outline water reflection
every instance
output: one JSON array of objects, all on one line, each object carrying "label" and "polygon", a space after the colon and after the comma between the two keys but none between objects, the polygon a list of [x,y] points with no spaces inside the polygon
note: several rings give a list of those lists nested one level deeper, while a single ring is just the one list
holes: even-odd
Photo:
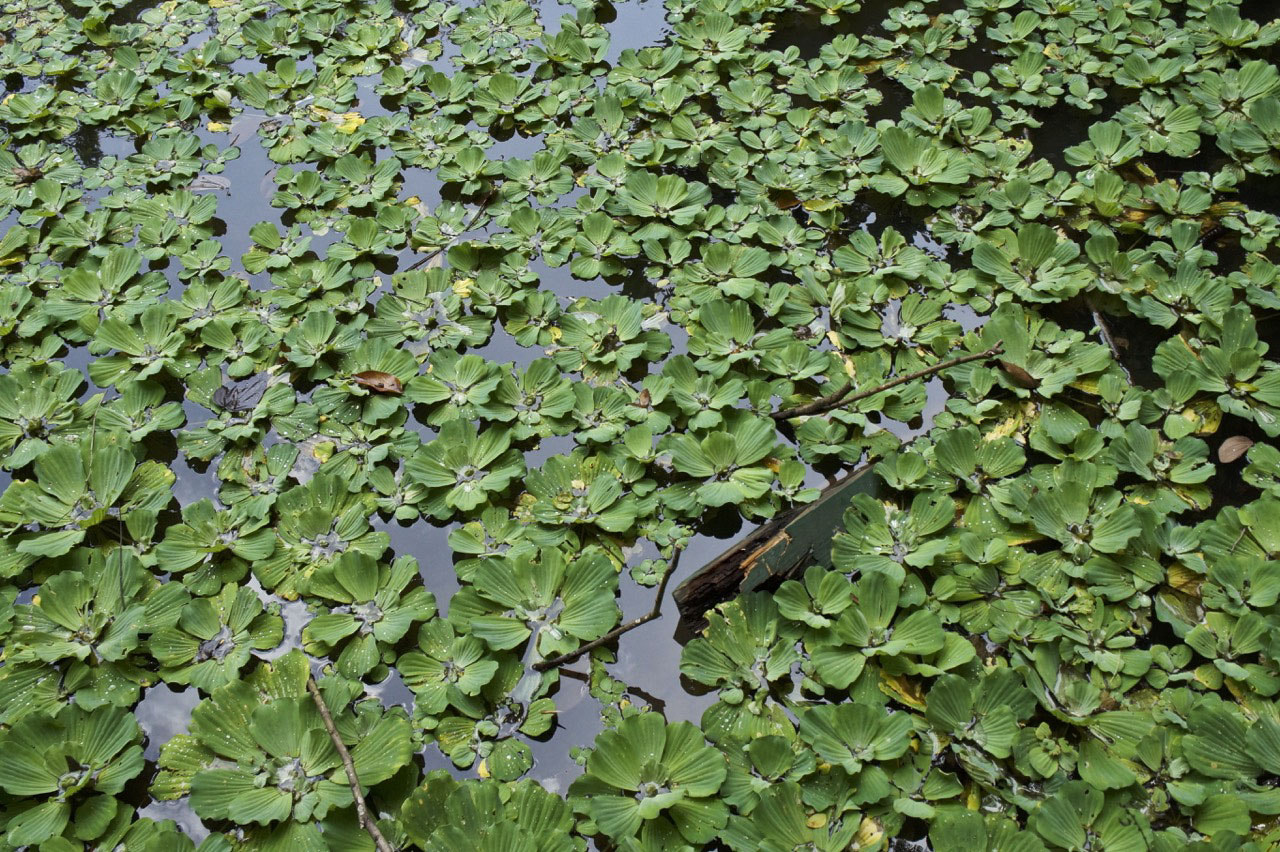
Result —
[{"label": "water reflection", "polygon": [[[715,694],[697,695],[688,692],[680,680],[679,665],[684,643],[689,637],[682,634],[677,607],[672,596],[674,589],[698,569],[723,552],[742,532],[740,527],[722,524],[718,528],[692,538],[681,557],[677,572],[669,581],[662,605],[662,617],[631,631],[618,644],[618,660],[609,668],[612,674],[642,694],[661,697],[665,716],[671,722],[683,720],[698,723],[702,714],[715,700]],[[628,621],[649,611],[653,604],[654,590],[627,582],[622,584],[623,622]],[[634,557],[635,562],[659,557],[657,548],[647,542],[641,542],[644,546]],[[583,669],[586,663],[578,663],[573,668]]]},{"label": "water reflection", "polygon": [[529,741],[534,758],[534,766],[529,775],[550,791],[563,795],[573,780],[584,771],[569,755],[575,747],[589,747],[603,728],[603,721],[599,711],[599,705],[590,694],[589,685],[586,679],[573,673],[562,673],[558,688],[553,696],[556,703],[556,722],[549,734]]},{"label": "water reflection", "polygon": [[419,572],[424,584],[434,595],[441,615],[447,615],[448,602],[459,586],[452,562],[452,552],[448,543],[448,534],[454,527],[436,525],[425,519],[407,523],[375,517],[372,521],[372,528],[389,534],[391,552],[388,557],[407,555],[415,557],[419,564]]},{"label": "water reflection", "polygon": [[138,815],[159,821],[172,819],[183,832],[198,846],[211,832],[191,809],[186,798],[173,801],[153,801],[138,810]]},{"label": "water reflection", "polygon": [[166,683],[161,683],[144,690],[142,699],[133,711],[146,737],[144,755],[147,760],[158,760],[161,747],[176,735],[186,732],[192,711],[200,699],[198,691],[192,688],[172,686]]}]

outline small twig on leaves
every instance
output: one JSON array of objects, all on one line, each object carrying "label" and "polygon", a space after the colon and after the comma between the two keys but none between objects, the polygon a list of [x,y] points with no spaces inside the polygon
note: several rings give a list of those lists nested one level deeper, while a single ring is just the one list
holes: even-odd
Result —
[{"label": "small twig on leaves", "polygon": [[492,189],[481,201],[478,208],[456,237],[446,245],[439,248],[407,267],[405,271],[411,271],[429,263],[455,244],[459,239],[473,228],[481,216],[487,209],[494,193]]},{"label": "small twig on leaves", "polygon": [[990,359],[1003,352],[1003,342],[999,342],[983,352],[959,356],[913,372],[894,378],[874,387],[855,392],[852,379],[837,390],[811,402],[789,409],[773,412],[770,416],[776,420],[784,420],[802,416],[820,414],[856,402],[917,379],[923,378],[953,367],[970,362]]},{"label": "small twig on leaves", "polygon": [[342,761],[354,799],[359,823],[372,838],[378,852],[396,852],[381,832],[370,812],[364,798],[353,761],[335,726],[333,719],[313,677],[308,674],[307,689],[319,711],[324,725]]},{"label": "small twig on leaves", "polygon": [[660,617],[662,604],[669,581],[676,572],[683,549],[676,549],[667,569],[659,583],[653,605],[649,612],[570,652],[553,658],[536,662],[531,667],[540,672],[572,663],[596,648],[610,643],[624,634],[632,630]]},{"label": "small twig on leaves", "polygon": [[1085,303],[1091,314],[1100,337],[1105,345],[1110,349],[1114,359],[1122,371],[1128,381],[1132,384],[1132,378],[1128,369],[1125,365],[1118,345],[1111,333],[1105,318],[1090,298],[1086,297]]}]

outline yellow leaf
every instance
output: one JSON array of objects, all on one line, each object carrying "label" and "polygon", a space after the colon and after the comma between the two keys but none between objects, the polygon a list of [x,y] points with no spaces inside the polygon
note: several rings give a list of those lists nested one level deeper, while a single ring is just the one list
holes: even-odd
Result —
[{"label": "yellow leaf", "polygon": [[1193,403],[1183,412],[1183,416],[1197,423],[1195,434],[1200,435],[1207,435],[1216,433],[1221,424],[1223,417],[1222,409],[1214,402],[1210,400],[1205,400]]},{"label": "yellow leaf", "polygon": [[452,288],[456,295],[460,298],[468,298],[471,292],[471,288],[475,282],[473,278],[464,278],[453,283]]},{"label": "yellow leaf", "polygon": [[882,824],[875,817],[867,816],[861,822],[856,838],[859,848],[873,847],[878,844],[883,837],[884,831]]},{"label": "yellow leaf", "polygon": [[41,597],[38,593],[32,597],[31,602],[33,606],[40,606]]},{"label": "yellow leaf", "polygon": [[1010,405],[1005,407],[1008,416],[988,430],[984,435],[984,441],[993,441],[1005,437],[1012,437],[1021,432],[1030,418],[1035,417],[1035,405],[1029,401],[1023,404]]},{"label": "yellow leaf", "polygon": [[366,119],[357,112],[349,112],[338,116],[341,120],[337,125],[338,131],[345,134],[350,134],[355,132],[355,130],[365,123]]},{"label": "yellow leaf", "polygon": [[336,444],[330,440],[326,442],[318,443],[312,450],[312,456],[323,463],[329,460],[333,455],[336,450]]},{"label": "yellow leaf", "polygon": [[310,108],[313,116],[320,120],[325,121],[335,126],[341,133],[348,134],[352,133],[366,121],[359,112],[350,112],[338,114],[323,108],[313,106]]},{"label": "yellow leaf", "polygon": [[977,788],[975,785],[970,785],[967,790],[965,805],[967,809],[977,811],[981,805],[981,797]]},{"label": "yellow leaf", "polygon": [[479,763],[476,768],[477,775],[482,779],[490,777],[490,772],[487,766],[487,759],[482,759]]},{"label": "yellow leaf", "polygon": [[801,206],[807,211],[814,212],[822,212],[830,210],[840,206],[840,203],[834,199],[818,198],[820,199],[811,199],[803,201]]},{"label": "yellow leaf", "polygon": [[563,337],[563,331],[558,327],[551,327],[548,331],[553,342],[557,342]]},{"label": "yellow leaf", "polygon": [[228,131],[230,126],[227,123],[214,121],[209,121],[207,125],[208,132],[219,133]]},{"label": "yellow leaf", "polygon": [[883,692],[897,698],[908,706],[921,711],[925,710],[925,702],[918,684],[912,682],[902,675],[890,676],[882,671],[880,687]]},{"label": "yellow leaf", "polygon": [[1098,382],[1095,378],[1087,377],[1068,383],[1068,386],[1079,390],[1092,396],[1098,395]]},{"label": "yellow leaf", "polygon": [[1189,596],[1198,597],[1200,593],[1201,576],[1181,563],[1175,563],[1168,568],[1167,575],[1169,585],[1176,590]]},{"label": "yellow leaf", "polygon": [[1198,666],[1194,671],[1195,680],[1211,690],[1217,690],[1223,685],[1224,677],[1220,671],[1210,664]]},{"label": "yellow leaf", "polygon": [[1022,424],[1022,419],[1019,417],[1011,417],[1006,419],[998,424],[984,435],[985,441],[994,441],[1004,437],[1010,436],[1020,431]]},{"label": "yellow leaf", "polygon": [[1175,486],[1173,490],[1175,494],[1195,510],[1203,510],[1209,507],[1200,500],[1201,495],[1194,491],[1180,486]]},{"label": "yellow leaf", "polygon": [[824,813],[817,813],[810,816],[806,821],[807,827],[811,829],[820,829],[825,827],[828,822],[828,816]]}]

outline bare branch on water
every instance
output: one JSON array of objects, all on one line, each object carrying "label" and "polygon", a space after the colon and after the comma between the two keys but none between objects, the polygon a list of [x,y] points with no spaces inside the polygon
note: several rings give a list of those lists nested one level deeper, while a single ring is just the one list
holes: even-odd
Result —
[{"label": "bare branch on water", "polygon": [[671,577],[675,574],[683,549],[676,549],[667,569],[659,583],[652,608],[649,612],[570,652],[547,660],[535,662],[532,667],[535,671],[545,671],[572,663],[596,648],[611,643],[619,637],[632,630],[660,617],[662,602]]},{"label": "bare branch on water", "polygon": [[307,688],[321,716],[324,725],[339,755],[349,782],[356,808],[359,823],[372,838],[378,852],[397,852],[381,832],[366,803],[351,755],[341,739],[329,710],[320,693],[314,678],[308,673]]},{"label": "bare branch on water", "polygon": [[1003,353],[1003,342],[998,342],[993,346],[982,352],[962,355],[895,378],[873,387],[855,392],[854,384],[851,380],[837,390],[811,402],[789,409],[773,412],[770,416],[776,420],[785,420],[797,417],[821,414],[856,402],[917,379],[924,378],[950,368],[974,361],[987,360]]}]

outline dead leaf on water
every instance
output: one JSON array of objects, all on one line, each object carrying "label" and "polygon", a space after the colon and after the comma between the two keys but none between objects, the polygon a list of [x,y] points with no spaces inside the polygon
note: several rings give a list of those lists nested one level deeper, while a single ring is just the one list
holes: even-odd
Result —
[{"label": "dead leaf on water", "polygon": [[1001,360],[997,362],[1014,383],[1020,387],[1027,389],[1034,389],[1040,386],[1040,380],[1029,373],[1025,368],[1006,360]]},{"label": "dead leaf on water", "polygon": [[350,378],[358,384],[375,392],[391,394],[400,394],[403,390],[403,386],[399,378],[392,374],[384,372],[371,370],[353,374]]},{"label": "dead leaf on water", "polygon": [[1256,443],[1249,438],[1241,435],[1236,435],[1227,438],[1220,445],[1218,449],[1218,458],[1221,463],[1232,463],[1240,458]]}]

